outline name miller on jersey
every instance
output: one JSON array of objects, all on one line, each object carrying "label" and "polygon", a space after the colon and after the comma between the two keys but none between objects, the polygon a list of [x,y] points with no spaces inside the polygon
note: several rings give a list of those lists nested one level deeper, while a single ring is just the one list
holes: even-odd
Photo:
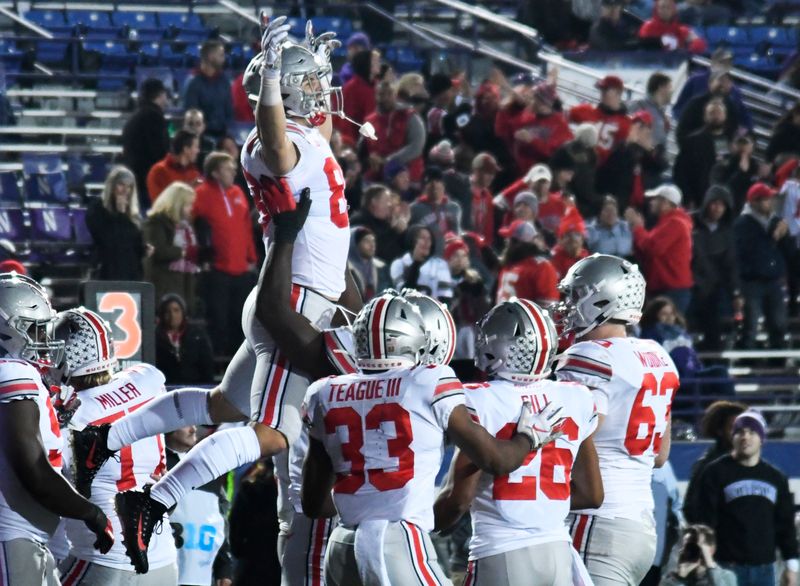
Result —
[{"label": "name miller on jersey", "polygon": [[120,387],[115,391],[101,394],[96,397],[96,399],[103,408],[106,409],[117,407],[129,402],[134,399],[142,396],[141,392],[136,387],[133,383],[126,383],[125,385]]},{"label": "name miller on jersey", "polygon": [[367,380],[349,384],[331,384],[328,401],[334,401],[338,402],[347,401],[355,401],[376,399],[399,396],[402,379],[398,378],[392,378],[385,380]]}]

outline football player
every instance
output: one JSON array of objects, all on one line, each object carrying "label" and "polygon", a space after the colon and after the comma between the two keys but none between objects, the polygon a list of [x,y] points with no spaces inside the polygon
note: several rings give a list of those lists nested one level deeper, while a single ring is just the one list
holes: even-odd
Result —
[{"label": "football player", "polygon": [[626,326],[638,323],[645,296],[645,279],[635,265],[615,256],[594,254],[573,265],[559,285],[564,300],[556,310],[564,335],[577,341],[560,356],[556,369],[557,380],[577,382],[592,388],[599,419],[594,439],[599,459],[605,498],[601,506],[580,511],[570,519],[573,544],[581,555],[595,584],[601,586],[616,584],[639,584],[652,565],[656,543],[651,477],[653,467],[660,467],[668,458],[670,447],[670,414],[673,397],[679,386],[678,372],[669,355],[657,342],[627,336]]},{"label": "football player", "polygon": [[45,544],[58,525],[60,516],[83,522],[93,536],[88,542],[103,554],[114,544],[113,528],[102,509],[79,495],[58,471],[62,464],[62,441],[57,417],[41,374],[60,362],[64,344],[53,339],[52,330],[56,316],[46,292],[36,281],[16,273],[2,273],[0,277],[0,407],[0,583],[11,586],[39,584],[59,585],[54,559]]},{"label": "football player", "polygon": [[326,558],[326,581],[332,585],[437,583],[450,584],[438,564],[428,532],[433,529],[434,480],[441,463],[445,432],[479,467],[493,474],[506,474],[516,469],[529,454],[551,440],[560,422],[558,408],[548,407],[534,416],[529,403],[521,404],[521,412],[507,440],[497,440],[472,421],[465,407],[463,386],[449,366],[420,364],[429,342],[421,312],[402,296],[384,294],[370,301],[356,317],[353,327],[359,373],[321,379],[309,388],[305,401],[310,429],[309,451],[304,465],[301,497],[304,512],[310,517],[331,516],[338,511],[340,522],[331,535]]},{"label": "football player", "polygon": [[597,421],[592,394],[584,385],[547,380],[557,348],[556,329],[549,315],[533,302],[515,298],[495,306],[479,323],[475,361],[477,367],[489,376],[490,382],[466,386],[467,404],[477,421],[496,437],[504,439],[514,432],[516,414],[523,401],[530,400],[536,411],[547,404],[560,407],[565,418],[558,438],[540,450],[529,454],[519,469],[507,475],[493,476],[480,471],[463,452],[456,452],[446,484],[437,499],[434,509],[437,529],[448,529],[471,507],[472,531],[466,585],[510,586],[527,583],[567,586],[573,585],[572,548],[565,522],[571,507],[594,508],[603,502],[603,488],[592,437]]},{"label": "football player", "polygon": [[[160,476],[165,470],[164,438],[161,434],[139,440],[119,451],[119,460],[112,460],[101,469],[93,481],[91,501],[101,507],[114,528],[115,542],[111,550],[102,555],[92,548],[92,535],[83,524],[73,520],[67,521],[66,532],[72,545],[69,557],[59,566],[63,584],[90,586],[123,585],[139,586],[175,584],[178,578],[175,545],[170,531],[165,531],[155,535],[149,545],[150,575],[136,576],[121,542],[121,527],[114,508],[114,497],[121,490],[140,488],[152,481],[151,475]],[[165,394],[165,376],[152,365],[140,364],[114,374],[117,364],[110,327],[99,315],[82,307],[59,313],[55,333],[56,338],[65,342],[64,382],[75,389],[80,403],[71,420],[76,425],[99,424],[116,420],[140,408],[154,398]]]}]

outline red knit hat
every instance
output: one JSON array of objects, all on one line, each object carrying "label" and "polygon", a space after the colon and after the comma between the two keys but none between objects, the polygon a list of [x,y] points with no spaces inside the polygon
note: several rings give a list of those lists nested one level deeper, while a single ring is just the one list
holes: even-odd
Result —
[{"label": "red knit hat", "polygon": [[758,199],[766,199],[774,197],[777,193],[777,191],[768,185],[762,182],[759,182],[752,185],[747,192],[746,198],[748,203]]},{"label": "red knit hat", "polygon": [[444,251],[444,260],[449,261],[454,254],[459,250],[462,250],[467,253],[469,252],[469,248],[462,238],[453,238],[448,241],[445,246]]}]

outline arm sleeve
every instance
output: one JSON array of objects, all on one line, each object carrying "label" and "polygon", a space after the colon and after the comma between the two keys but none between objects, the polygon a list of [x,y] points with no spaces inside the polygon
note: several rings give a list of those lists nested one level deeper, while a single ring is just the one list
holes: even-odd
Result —
[{"label": "arm sleeve", "polygon": [[426,138],[426,133],[424,123],[418,114],[414,114],[409,117],[406,134],[406,145],[386,158],[386,162],[395,161],[405,164],[421,156],[422,154]]},{"label": "arm sleeve", "polygon": [[451,367],[447,366],[442,366],[437,369],[438,373],[438,380],[431,399],[431,405],[435,419],[442,430],[446,430],[451,413],[459,405],[464,405],[466,400],[462,383],[456,376]]},{"label": "arm sleeve", "polygon": [[169,240],[168,233],[163,223],[159,222],[147,221],[144,226],[144,239],[154,247],[152,258],[154,261],[164,263],[173,261],[181,258],[182,254],[182,248],[175,245]]},{"label": "arm sleeve", "polygon": [[183,98],[183,109],[186,110],[193,108],[200,108],[199,99],[199,85],[197,81],[197,76],[188,82],[186,86]]},{"label": "arm sleeve", "polygon": [[22,372],[16,372],[10,378],[6,378],[0,385],[0,403],[8,403],[17,400],[28,399],[36,401],[39,391],[39,386],[33,376]]},{"label": "arm sleeve", "polygon": [[716,529],[717,525],[719,500],[719,493],[715,476],[715,466],[704,469],[699,478],[699,490],[695,500],[696,504],[696,521],[707,525]]}]

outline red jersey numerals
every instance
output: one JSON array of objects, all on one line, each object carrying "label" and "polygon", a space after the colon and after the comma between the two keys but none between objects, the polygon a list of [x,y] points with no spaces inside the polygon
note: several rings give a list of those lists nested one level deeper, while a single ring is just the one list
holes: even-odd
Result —
[{"label": "red jersey numerals", "polygon": [[[570,482],[573,459],[572,453],[569,449],[556,447],[555,442],[551,442],[539,451],[530,453],[523,462],[520,468],[528,466],[536,456],[541,455],[538,487],[549,500],[567,500],[570,495]],[[537,475],[523,475],[521,481],[512,482],[509,475],[494,477],[492,499],[497,500],[537,500]],[[577,440],[579,433],[579,428],[573,419],[566,418],[562,427],[565,437],[572,441]],[[498,439],[510,439],[516,430],[517,422],[512,422],[505,425],[497,434]],[[556,480],[555,473],[557,467],[561,467],[563,471],[563,480]]]},{"label": "red jersey numerals", "polygon": [[348,210],[347,202],[345,198],[345,182],[341,167],[334,158],[329,157],[325,160],[324,171],[332,194],[329,201],[330,205],[330,218],[333,224],[340,228],[347,228],[349,225]]},{"label": "red jersey numerals", "polygon": [[[632,408],[628,423],[624,445],[631,456],[641,456],[651,448],[656,455],[660,449],[663,434],[655,432],[657,420],[653,406],[658,402],[666,402],[664,420],[665,424],[669,416],[673,394],[679,386],[679,378],[675,372],[665,372],[659,381],[653,372],[649,372],[644,375],[641,387],[637,395]],[[641,433],[642,427],[646,426],[646,433]]]},{"label": "red jersey numerals", "polygon": [[[51,432],[58,438],[61,438],[61,433],[56,412],[52,404],[51,397],[48,395],[46,399],[46,405],[48,412]],[[62,451],[59,449],[52,449],[48,451],[48,460],[52,467],[56,469],[60,469],[63,463],[62,456]]]},{"label": "red jersey numerals", "polygon": [[[413,438],[410,414],[398,403],[376,404],[367,414],[363,423],[359,414],[351,407],[337,407],[330,410],[324,417],[326,434],[334,434],[338,427],[347,427],[348,441],[340,445],[343,459],[350,463],[350,472],[338,473],[334,492],[353,495],[367,481],[379,491],[387,491],[401,488],[413,478],[414,470],[414,453],[410,448]],[[365,459],[362,450],[364,443],[365,430],[379,430],[384,423],[394,423],[395,437],[387,441],[388,455],[398,459],[398,470],[388,471],[379,468],[365,469]]]}]

